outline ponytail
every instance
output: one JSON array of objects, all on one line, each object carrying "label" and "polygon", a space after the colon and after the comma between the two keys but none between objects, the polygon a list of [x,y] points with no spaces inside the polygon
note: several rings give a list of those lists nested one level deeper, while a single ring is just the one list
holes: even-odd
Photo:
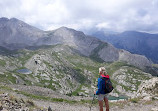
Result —
[{"label": "ponytail", "polygon": [[101,72],[103,73],[101,74],[104,74],[106,77],[107,73],[105,70]]}]

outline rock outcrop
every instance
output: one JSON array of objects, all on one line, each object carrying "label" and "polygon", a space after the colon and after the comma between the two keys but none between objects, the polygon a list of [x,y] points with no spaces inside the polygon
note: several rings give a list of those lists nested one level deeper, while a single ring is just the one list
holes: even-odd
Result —
[{"label": "rock outcrop", "polygon": [[[29,100],[25,100],[21,98],[17,98],[12,95],[10,95],[7,93],[2,93],[4,94],[0,94],[0,111],[28,111],[32,108],[29,107],[34,107],[34,103],[33,102]],[[41,110],[37,108],[38,109],[34,109],[34,111],[41,111]]]},{"label": "rock outcrop", "polygon": [[116,90],[116,91],[121,93],[119,94],[125,95],[129,97],[134,97],[134,93],[135,95],[138,89],[138,87],[144,79],[148,80],[152,77],[149,73],[145,73],[140,70],[132,68],[127,66],[124,66],[122,67],[118,70],[114,72],[111,78],[112,79],[116,81],[117,82],[116,86],[114,90]]},{"label": "rock outcrop", "polygon": [[119,61],[122,61],[127,62],[127,63],[140,68],[143,69],[146,67],[151,67],[151,62],[144,56],[135,54],[131,54],[130,52],[124,50],[120,50],[119,53]]},{"label": "rock outcrop", "polygon": [[153,98],[158,99],[158,78],[156,77],[153,78],[149,80],[143,81],[139,87],[136,95],[138,97],[143,97],[143,99],[148,100],[152,99]]}]

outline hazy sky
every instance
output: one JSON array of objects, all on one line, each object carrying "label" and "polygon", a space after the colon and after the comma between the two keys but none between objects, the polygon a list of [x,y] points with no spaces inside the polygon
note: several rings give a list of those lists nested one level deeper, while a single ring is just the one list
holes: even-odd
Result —
[{"label": "hazy sky", "polygon": [[0,17],[6,17],[10,18],[14,17],[19,19],[29,24],[44,30],[52,30],[62,26],[64,26],[76,29],[80,29],[85,30],[93,28],[102,29],[106,29],[115,31],[134,30],[141,31],[154,32],[158,33],[158,0],[0,0]]}]

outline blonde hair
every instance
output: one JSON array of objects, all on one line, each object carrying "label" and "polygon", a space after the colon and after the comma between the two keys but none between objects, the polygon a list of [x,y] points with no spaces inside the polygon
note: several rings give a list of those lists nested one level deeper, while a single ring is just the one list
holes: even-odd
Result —
[{"label": "blonde hair", "polygon": [[99,69],[99,73],[101,73],[105,75],[107,75],[106,69],[104,67],[100,67]]}]

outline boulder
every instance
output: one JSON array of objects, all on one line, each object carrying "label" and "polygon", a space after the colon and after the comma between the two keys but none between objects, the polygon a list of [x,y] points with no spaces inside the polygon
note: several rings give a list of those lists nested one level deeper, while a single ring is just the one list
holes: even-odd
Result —
[{"label": "boulder", "polygon": [[143,81],[139,87],[136,95],[138,97],[143,97],[145,99],[153,98],[158,97],[158,78],[156,77],[153,78],[149,80]]}]

